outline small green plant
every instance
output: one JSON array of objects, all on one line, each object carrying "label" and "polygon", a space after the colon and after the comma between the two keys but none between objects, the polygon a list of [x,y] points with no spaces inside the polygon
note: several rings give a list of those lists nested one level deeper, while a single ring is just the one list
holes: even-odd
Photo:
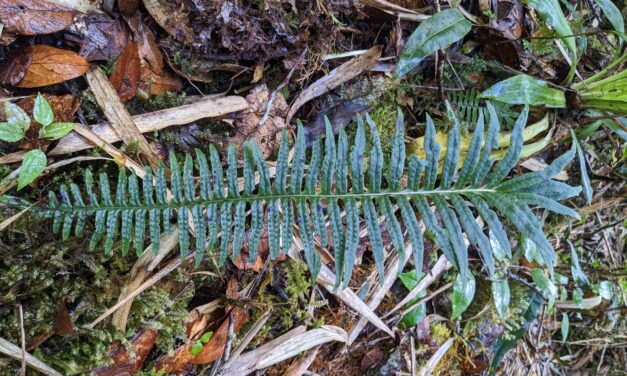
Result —
[{"label": "small green plant", "polygon": [[[42,139],[55,140],[61,138],[72,130],[74,126],[74,123],[54,122],[54,114],[47,100],[39,93],[35,100],[33,112],[33,117],[41,126],[38,137]],[[17,142],[27,138],[27,132],[31,125],[31,120],[27,113],[20,107],[8,101],[4,101],[4,106],[5,122],[0,123],[0,140],[8,142]],[[47,162],[46,154],[40,149],[34,149],[27,152],[24,156],[18,178],[18,190],[22,189],[42,174]]]},{"label": "small green plant", "polygon": [[213,335],[213,331],[210,331],[203,334],[200,339],[193,344],[191,350],[190,350],[192,355],[195,356],[201,353],[203,349],[203,346],[209,342]]},{"label": "small green plant", "polygon": [[[294,223],[299,225],[306,263],[314,277],[321,268],[320,256],[315,249],[315,236],[323,247],[333,244],[337,285],[346,287],[350,280],[359,241],[360,222],[364,222],[368,231],[378,274],[383,275],[384,247],[379,224],[379,215],[384,219],[394,247],[402,258],[407,257],[402,224],[406,228],[415,264],[422,265],[424,238],[417,218],[425,223],[427,237],[434,241],[459,272],[461,281],[469,281],[468,247],[464,235],[478,249],[489,276],[495,274],[494,249],[474,217],[483,218],[506,257],[512,257],[504,220],[536,244],[544,263],[552,274],[555,254],[530,206],[536,206],[577,218],[577,212],[556,202],[579,194],[580,189],[550,179],[567,165],[576,153],[574,148],[557,159],[544,170],[505,179],[520,157],[523,142],[522,131],[527,121],[528,109],[524,109],[516,122],[507,154],[496,165],[490,155],[496,146],[499,124],[494,108],[488,103],[489,127],[485,136],[482,116],[478,123],[467,154],[460,160],[460,122],[449,106],[449,117],[454,125],[449,134],[445,158],[440,165],[440,147],[435,138],[435,125],[429,116],[424,144],[426,161],[412,154],[406,167],[403,115],[398,113],[390,161],[384,161],[376,124],[366,115],[366,121],[372,133],[373,146],[366,151],[365,123],[359,120],[355,138],[350,145],[346,132],[341,127],[337,141],[328,122],[325,141],[317,140],[313,143],[306,175],[306,151],[304,130],[299,126],[292,163],[288,163],[288,142],[285,134],[281,142],[273,184],[267,166],[256,143],[245,143],[243,172],[244,190],[240,192],[237,153],[233,145],[228,149],[226,179],[217,149],[210,145],[210,166],[206,156],[197,150],[196,164],[199,177],[199,193],[194,182],[194,159],[187,154],[182,167],[174,154],[170,156],[171,176],[167,179],[165,165],[160,165],[155,174],[147,167],[141,190],[138,177],[120,171],[114,199],[107,174],[99,175],[100,193],[96,193],[93,177],[88,170],[85,175],[86,201],[77,184],[61,187],[59,196],[50,191],[49,206],[42,214],[54,218],[53,229],[67,239],[73,231],[78,236],[83,235],[86,218],[95,216],[95,228],[90,243],[92,250],[104,238],[104,251],[111,251],[115,238],[120,236],[122,253],[127,253],[133,240],[137,251],[142,251],[146,228],[154,247],[158,249],[161,230],[172,231],[172,215],[179,226],[181,256],[188,256],[190,244],[190,228],[194,230],[198,263],[207,249],[218,248],[221,264],[230,256],[238,258],[247,232],[250,258],[254,260],[263,230],[267,225],[270,256],[273,260],[292,245]],[[327,226],[331,229],[331,237],[327,239]],[[363,162],[369,154],[367,168]],[[16,201],[4,197],[5,202]]]}]

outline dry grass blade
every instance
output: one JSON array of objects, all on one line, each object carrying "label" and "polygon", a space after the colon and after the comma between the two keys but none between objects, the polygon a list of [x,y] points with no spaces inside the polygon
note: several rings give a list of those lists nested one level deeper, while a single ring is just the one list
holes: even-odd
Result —
[{"label": "dry grass blade", "polygon": [[282,336],[239,357],[229,368],[224,371],[223,375],[246,375],[255,371],[263,369],[283,361],[325,343],[333,341],[346,342],[347,338],[347,334],[343,329],[333,326],[323,325],[321,328],[305,331],[304,326],[298,327]]},{"label": "dry grass blade", "polygon": [[[178,243],[178,230],[175,226],[172,232],[168,233],[163,233],[159,242],[160,247],[158,252],[154,253],[152,249],[152,245],[148,246],[132,268],[129,279],[123,288],[122,292],[118,298],[118,302],[125,299],[128,295],[139,287],[148,277],[162,260],[175,248]],[[112,318],[112,324],[121,331],[125,331],[128,318],[132,304],[132,300],[127,303],[114,314]]]},{"label": "dry grass blade", "polygon": [[33,205],[31,205],[14,215],[6,219],[0,223],[0,232],[4,231],[6,228],[14,222],[31,209]]},{"label": "dry grass blade", "polygon": [[441,345],[438,349],[431,357],[426,364],[421,370],[419,374],[421,376],[428,376],[433,374],[438,364],[454,343],[455,338],[449,338],[445,343]]},{"label": "dry grass blade", "polygon": [[[322,264],[321,268],[316,280],[320,284],[328,291],[365,318],[375,326],[392,337],[394,337],[393,331],[353,292],[349,289],[335,290],[334,288],[336,279],[335,275],[326,265]],[[301,260],[299,249],[303,249],[300,239],[293,237],[294,243],[288,252],[288,256],[297,260]]]},{"label": "dry grass blade", "polygon": [[[51,376],[63,376],[63,375],[29,353],[24,353],[26,364],[30,367],[46,375]],[[21,348],[13,344],[0,336],[0,353],[4,354],[16,360],[21,361],[23,357],[23,352]]]},{"label": "dry grass blade", "polygon": [[272,311],[267,311],[257,320],[246,334],[239,345],[233,352],[229,360],[224,366],[224,370],[225,369],[229,368],[232,363],[239,358],[240,354],[244,351],[257,334],[263,327],[267,321],[271,316]]},{"label": "dry grass blade", "polygon": [[439,276],[452,267],[452,264],[448,261],[444,255],[441,255],[434,266],[428,274],[410,291],[408,295],[383,317],[386,317],[400,309],[410,301],[416,297],[419,293],[423,291],[427,288],[434,282],[438,280]]},{"label": "dry grass blade", "polygon": [[[399,261],[398,253],[394,252],[390,256],[389,260],[386,264],[385,276],[382,284],[376,283],[375,291],[371,295],[367,305],[372,311],[376,310],[379,305],[383,300],[385,296],[396,280],[398,275],[398,271],[403,269],[409,257],[405,257],[405,261],[400,269],[399,268]],[[350,346],[357,338],[366,325],[368,321],[366,318],[362,317],[350,331],[347,346]],[[406,254],[411,254],[412,250],[411,245],[407,243],[404,250]],[[375,276],[378,274],[374,271]]]},{"label": "dry grass blade", "polygon": [[137,126],[115,90],[100,68],[96,67],[87,72],[86,77],[88,83],[98,103],[115,131],[127,146],[136,141],[140,150],[153,168],[157,166],[159,159]]},{"label": "dry grass blade", "polygon": [[[131,117],[141,133],[145,133],[160,130],[172,126],[191,123],[200,119],[219,117],[230,113],[247,109],[249,103],[242,97],[234,96],[219,98],[204,98],[192,103],[169,109],[138,115]],[[61,139],[55,148],[47,154],[51,156],[60,155],[92,148],[94,144],[79,135],[72,132]],[[108,143],[112,143],[122,140],[110,123],[100,123],[90,126],[93,133]],[[0,164],[19,162],[25,153],[20,151],[0,157]]]},{"label": "dry grass blade", "polygon": [[321,344],[308,351],[299,359],[294,362],[285,372],[282,376],[300,376],[304,374],[315,359],[321,346]]},{"label": "dry grass blade", "polygon": [[289,110],[286,121],[288,124],[296,112],[306,103],[312,99],[317,97],[331,90],[352,79],[376,64],[377,60],[381,55],[382,47],[378,45],[373,47],[363,54],[345,63],[331,71],[331,72],[318,80],[301,92],[295,100]]}]

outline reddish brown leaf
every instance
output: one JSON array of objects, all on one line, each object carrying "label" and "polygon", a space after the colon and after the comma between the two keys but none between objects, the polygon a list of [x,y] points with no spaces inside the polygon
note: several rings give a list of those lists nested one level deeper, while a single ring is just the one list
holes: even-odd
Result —
[{"label": "reddish brown leaf", "polygon": [[99,368],[94,370],[94,374],[98,376],[115,376],[134,373],[139,371],[155,344],[157,337],[158,329],[146,329],[134,337],[131,342],[132,353],[129,353],[125,347],[118,342],[110,351],[113,360],[113,364],[109,366]]},{"label": "reddish brown leaf", "polygon": [[164,70],[162,74],[158,74],[146,65],[145,60],[142,60],[141,69],[141,88],[148,93],[155,95],[167,92],[179,91],[183,87],[180,79],[169,72]]},{"label": "reddish brown leaf", "polygon": [[112,60],[118,57],[122,52],[128,41],[128,31],[122,19],[114,20],[104,14],[92,14],[88,15],[81,15],[77,21],[69,30],[65,35],[65,39],[80,45],[79,55],[88,61],[103,60]]},{"label": "reddish brown leaf", "polygon": [[361,361],[361,366],[360,364],[361,371],[366,371],[371,368],[378,364],[383,359],[384,355],[381,349],[377,348],[373,348],[367,352],[364,356]]},{"label": "reddish brown leaf", "polygon": [[123,102],[132,99],[137,91],[140,78],[140,63],[137,43],[131,40],[130,39],[122,54],[117,60],[110,78],[111,84],[115,89]]},{"label": "reddish brown leaf", "polygon": [[0,83],[3,85],[9,85],[14,86],[22,80],[25,75],[28,68],[32,61],[32,55],[20,53],[16,50],[7,61],[0,68]]},{"label": "reddish brown leaf", "polygon": [[117,2],[120,12],[126,15],[130,15],[134,13],[137,9],[140,4],[140,0],[118,0]]},{"label": "reddish brown leaf", "polygon": [[66,302],[68,299],[68,297],[63,297],[60,302],[58,310],[55,316],[53,329],[56,334],[63,335],[72,335],[74,331],[72,321],[70,317],[66,306]]},{"label": "reddish brown leaf", "polygon": [[258,273],[263,267],[263,261],[259,255],[257,257],[254,263],[250,263],[249,256],[247,253],[243,252],[234,260],[233,259],[233,264],[240,270],[252,270]]},{"label": "reddish brown leaf", "polygon": [[[228,315],[227,318],[214,333],[210,341],[203,346],[203,350],[195,358],[191,353],[193,342],[184,345],[178,348],[172,356],[163,357],[156,362],[155,369],[165,373],[173,373],[182,370],[188,364],[208,364],[219,358],[223,354],[228,334],[229,320]],[[234,322],[234,332],[238,332],[248,318],[248,314],[246,310],[236,307],[231,310]]]},{"label": "reddish brown leaf", "polygon": [[226,296],[228,299],[237,300],[239,297],[238,281],[236,277],[232,276],[229,281],[227,285]]},{"label": "reddish brown leaf", "polygon": [[83,75],[89,68],[89,64],[81,57],[72,51],[59,49],[45,45],[35,45],[27,47],[23,50],[22,54],[27,56],[31,61],[27,68],[23,78],[14,86],[24,88],[29,88],[40,87],[54,84],[69,80]]},{"label": "reddish brown leaf", "polygon": [[0,22],[4,24],[4,31],[21,35],[34,35],[54,33],[65,29],[71,25],[77,12],[70,8],[66,7],[42,0],[4,0],[0,2]]}]

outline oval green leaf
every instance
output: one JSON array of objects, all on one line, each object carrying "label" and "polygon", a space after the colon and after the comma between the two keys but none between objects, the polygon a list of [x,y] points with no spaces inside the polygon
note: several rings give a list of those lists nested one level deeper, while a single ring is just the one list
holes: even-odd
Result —
[{"label": "oval green leaf", "polygon": [[453,292],[451,297],[452,305],[452,311],[451,320],[457,319],[469,306],[473,299],[476,287],[475,277],[469,272],[465,282],[459,274],[453,286]]},{"label": "oval green leaf", "polygon": [[41,138],[45,138],[49,139],[54,140],[61,138],[74,129],[75,123],[53,123],[49,125],[44,127],[40,131],[39,135]]},{"label": "oval green leaf", "polygon": [[15,142],[20,140],[25,136],[23,128],[16,124],[6,122],[2,122],[0,125],[0,140],[7,142]]},{"label": "oval green leaf", "polygon": [[38,94],[35,100],[33,112],[33,116],[36,121],[41,124],[45,127],[51,124],[54,120],[54,114],[51,107],[46,99],[42,94]]},{"label": "oval green leaf", "polygon": [[6,122],[16,125],[23,129],[25,131],[29,128],[30,124],[30,118],[24,110],[18,106],[8,101],[4,101],[4,113],[6,118]]},{"label": "oval green leaf", "polygon": [[36,149],[30,151],[24,155],[18,178],[18,185],[17,189],[20,190],[29,184],[42,174],[47,162],[46,156],[40,149]]},{"label": "oval green leaf", "polygon": [[444,10],[432,16],[420,24],[408,39],[402,52],[395,73],[395,77],[399,78],[405,75],[419,64],[422,60],[436,51],[447,47],[451,44],[463,38],[471,29],[472,23],[465,18],[462,12],[458,8]]},{"label": "oval green leaf", "polygon": [[482,93],[480,97],[510,104],[544,105],[553,108],[562,108],[566,107],[566,101],[564,92],[560,90],[549,88],[545,82],[526,75],[518,75],[499,82]]},{"label": "oval green leaf", "polygon": [[495,306],[500,317],[502,318],[506,316],[509,307],[510,299],[510,291],[508,283],[506,279],[501,279],[493,281],[492,286],[493,298]]}]

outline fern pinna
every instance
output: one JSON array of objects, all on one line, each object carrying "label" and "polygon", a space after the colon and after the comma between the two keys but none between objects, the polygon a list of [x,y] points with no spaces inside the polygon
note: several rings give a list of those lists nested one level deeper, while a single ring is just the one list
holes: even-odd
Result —
[{"label": "fern pinna", "polygon": [[[409,240],[415,264],[422,265],[424,236],[419,221],[424,223],[427,236],[433,240],[465,279],[468,272],[468,251],[464,236],[478,249],[488,273],[492,275],[495,269],[494,254],[489,238],[474,217],[481,216],[492,237],[511,258],[511,248],[504,221],[537,244],[546,264],[552,271],[554,252],[530,206],[536,206],[577,218],[576,212],[556,202],[578,194],[579,189],[551,179],[574,157],[574,149],[567,152],[542,171],[533,172],[505,180],[519,158],[523,142],[521,133],[527,120],[528,108],[523,110],[516,122],[509,151],[494,167],[490,154],[497,145],[499,126],[494,108],[488,103],[489,126],[484,134],[484,114],[480,114],[468,153],[460,161],[460,124],[450,106],[448,112],[453,125],[449,135],[445,158],[440,165],[440,146],[435,140],[435,128],[432,119],[427,115],[425,144],[426,160],[419,160],[414,154],[406,158],[402,112],[398,112],[390,160],[385,163],[376,125],[367,114],[365,120],[372,134],[372,147],[366,148],[365,123],[360,119],[352,145],[343,127],[336,139],[328,122],[324,140],[316,140],[308,154],[302,125],[298,130],[291,162],[289,156],[288,137],[283,133],[273,178],[256,142],[244,144],[243,169],[239,169],[237,153],[232,144],[228,150],[225,172],[217,150],[211,145],[209,158],[197,150],[195,162],[189,154],[181,165],[173,153],[170,157],[171,176],[167,179],[165,165],[158,166],[155,177],[148,167],[141,185],[137,176],[120,171],[114,198],[106,174],[99,175],[99,194],[95,189],[92,174],[87,170],[85,177],[86,200],[76,184],[61,188],[58,196],[51,192],[47,214],[54,217],[54,231],[62,229],[63,239],[73,232],[81,236],[87,217],[95,217],[95,227],[90,244],[92,249],[104,238],[104,249],[110,251],[119,232],[122,252],[127,253],[132,241],[137,252],[143,251],[146,230],[155,249],[159,247],[161,230],[172,231],[172,222],[178,222],[181,256],[187,256],[190,245],[190,222],[194,233],[198,262],[206,250],[218,249],[221,264],[227,257],[238,258],[247,232],[250,258],[255,259],[262,232],[267,225],[270,257],[274,259],[292,244],[293,226],[297,223],[304,250],[305,259],[314,276],[321,268],[320,255],[315,251],[316,245],[333,247],[338,285],[347,286],[355,261],[361,223],[365,221],[378,273],[383,275],[384,253],[379,217],[383,218],[394,248],[405,258],[405,235]],[[244,182],[242,192],[237,183],[241,176]],[[198,185],[194,177],[194,170],[199,175]]]}]

